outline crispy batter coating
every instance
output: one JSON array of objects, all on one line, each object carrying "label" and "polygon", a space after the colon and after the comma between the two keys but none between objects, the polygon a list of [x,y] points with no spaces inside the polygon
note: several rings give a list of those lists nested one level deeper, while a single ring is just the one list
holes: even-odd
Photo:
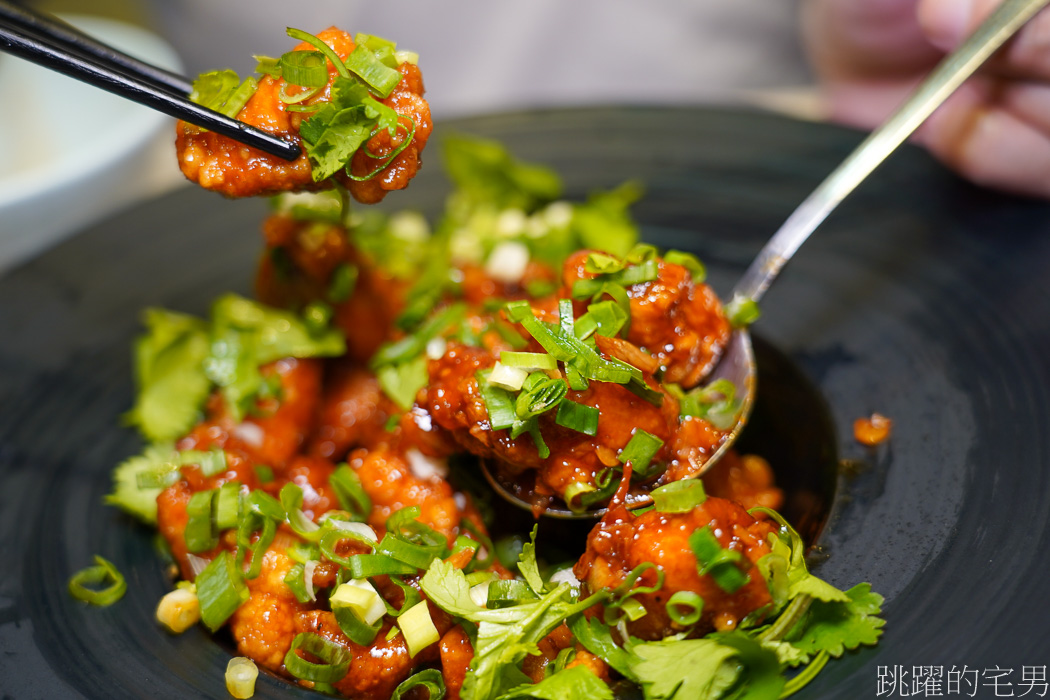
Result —
[{"label": "crispy batter coating", "polygon": [[[332,188],[332,181],[313,182],[311,163],[304,151],[295,161],[288,162],[218,134],[181,121],[176,126],[176,147],[180,168],[189,180],[230,197],[269,195],[287,191],[317,190]],[[354,176],[366,176],[405,139],[414,121],[414,136],[410,144],[372,179],[357,181],[340,172],[332,178],[346,187],[354,198],[365,203],[379,202],[388,191],[405,188],[420,166],[420,156],[432,129],[430,110],[425,98],[422,77],[417,66],[405,62],[397,67],[403,76],[389,96],[380,100],[401,116],[401,127],[393,140],[384,129],[365,142],[367,150],[381,159],[371,158],[360,149],[350,163]],[[238,120],[297,144],[301,142],[298,129],[304,117],[302,113],[289,111],[279,96],[283,88],[295,93],[298,89],[279,78],[267,75],[261,79],[257,90],[237,115]],[[332,27],[317,34],[344,61],[355,47],[351,34]],[[332,83],[338,74],[334,65],[328,62],[329,84],[305,103],[309,104],[330,99]],[[296,51],[316,50],[306,42],[294,47]]]},{"label": "crispy batter coating", "polygon": [[309,607],[299,603],[283,580],[294,563],[280,548],[273,546],[264,554],[260,576],[246,581],[250,592],[250,599],[235,611],[229,621],[231,634],[236,642],[238,654],[249,657],[270,670],[277,671],[283,666],[284,657],[290,647],[295,634],[295,623],[297,615]]}]

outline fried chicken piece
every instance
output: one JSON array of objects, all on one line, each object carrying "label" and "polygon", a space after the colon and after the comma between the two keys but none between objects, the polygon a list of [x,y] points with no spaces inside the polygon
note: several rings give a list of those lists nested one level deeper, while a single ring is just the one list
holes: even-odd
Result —
[{"label": "fried chicken piece", "polygon": [[[295,161],[289,162],[218,134],[181,121],[176,126],[176,147],[180,168],[188,179],[228,197],[270,195],[288,191],[311,191],[331,188],[334,181],[346,187],[354,198],[364,203],[379,202],[388,191],[405,188],[420,166],[420,155],[433,129],[429,106],[423,97],[424,89],[420,68],[410,62],[398,65],[401,78],[388,97],[378,100],[398,113],[400,121],[396,136],[392,138],[385,129],[377,130],[350,160],[350,171],[357,178],[368,176],[393,153],[413,131],[412,141],[373,177],[362,180],[354,179],[341,170],[328,180],[315,183],[311,162],[304,151]],[[238,120],[296,144],[302,143],[299,132],[305,114],[288,110],[281,98],[282,89],[294,95],[300,88],[288,85],[283,78],[267,75],[260,80],[257,90],[237,115]],[[317,34],[317,38],[324,42],[344,61],[355,48],[351,34],[332,27]],[[334,81],[338,74],[335,66],[328,61],[329,82],[317,95],[306,100],[304,105],[330,100]],[[315,47],[305,42],[295,47],[294,51],[314,51]]]},{"label": "fried chicken piece", "polygon": [[[656,583],[658,570],[664,573],[663,587],[652,593],[637,594],[636,598],[646,609],[647,615],[626,624],[630,634],[652,641],[684,630],[667,615],[666,603],[676,591],[691,591],[703,598],[703,613],[693,633],[700,634],[713,630],[726,631],[733,629],[747,615],[770,603],[771,599],[765,580],[753,564],[770,551],[768,537],[775,529],[770,523],[754,519],[739,504],[709,496],[704,502],[685,513],[664,513],[653,510],[636,516],[621,505],[614,506],[590,533],[586,551],[574,567],[574,574],[590,591],[616,589],[634,568],[646,563],[655,564],[656,568],[647,570],[640,576],[636,586],[651,586]],[[723,548],[742,554],[739,566],[748,578],[747,583],[732,593],[722,589],[710,574],[700,575],[697,559],[689,542],[690,534],[707,526]]]}]

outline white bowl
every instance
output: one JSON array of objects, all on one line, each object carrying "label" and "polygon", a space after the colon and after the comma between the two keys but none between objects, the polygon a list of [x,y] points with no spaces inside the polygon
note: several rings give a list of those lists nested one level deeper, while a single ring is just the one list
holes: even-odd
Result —
[{"label": "white bowl", "polygon": [[[173,148],[173,120],[150,109],[20,59],[0,53],[0,175],[0,273],[76,231],[134,201],[171,187],[179,178]],[[177,71],[181,64],[173,49],[157,36],[131,25],[99,18],[66,15],[66,20],[102,41],[150,63]]]}]

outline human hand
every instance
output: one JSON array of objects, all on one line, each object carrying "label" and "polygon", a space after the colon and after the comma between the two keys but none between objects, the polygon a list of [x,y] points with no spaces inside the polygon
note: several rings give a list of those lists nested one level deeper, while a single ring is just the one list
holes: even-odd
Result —
[{"label": "human hand", "polygon": [[[946,53],[957,47],[998,4],[1000,0],[807,0],[803,24],[807,48],[823,87],[832,119],[871,129],[883,121]],[[917,130],[915,139],[952,168],[973,181],[983,185],[1050,198],[1050,12],[1044,11],[1031,20],[1010,43],[951,97]]]}]

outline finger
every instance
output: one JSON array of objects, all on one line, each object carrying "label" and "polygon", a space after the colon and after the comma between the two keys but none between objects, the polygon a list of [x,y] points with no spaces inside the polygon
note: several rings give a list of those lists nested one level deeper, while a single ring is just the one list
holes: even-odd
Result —
[{"label": "finger", "polygon": [[[955,48],[999,5],[1001,0],[921,0],[918,7],[918,17],[922,30],[931,44],[946,52]],[[988,69],[996,74],[1023,79],[1050,80],[1050,8],[1040,12],[1027,23],[1001,52],[989,62]]]},{"label": "finger", "polygon": [[816,70],[824,77],[831,80],[869,76],[903,75],[934,64],[940,53],[928,43],[918,22],[916,11],[917,0],[808,0],[803,7],[802,25],[805,42]]},{"label": "finger", "polygon": [[976,80],[965,85],[937,111],[917,133],[917,139],[939,158],[968,179],[983,185],[1043,197],[1050,197],[1050,133],[1008,109],[996,99],[995,87],[983,80]]}]

